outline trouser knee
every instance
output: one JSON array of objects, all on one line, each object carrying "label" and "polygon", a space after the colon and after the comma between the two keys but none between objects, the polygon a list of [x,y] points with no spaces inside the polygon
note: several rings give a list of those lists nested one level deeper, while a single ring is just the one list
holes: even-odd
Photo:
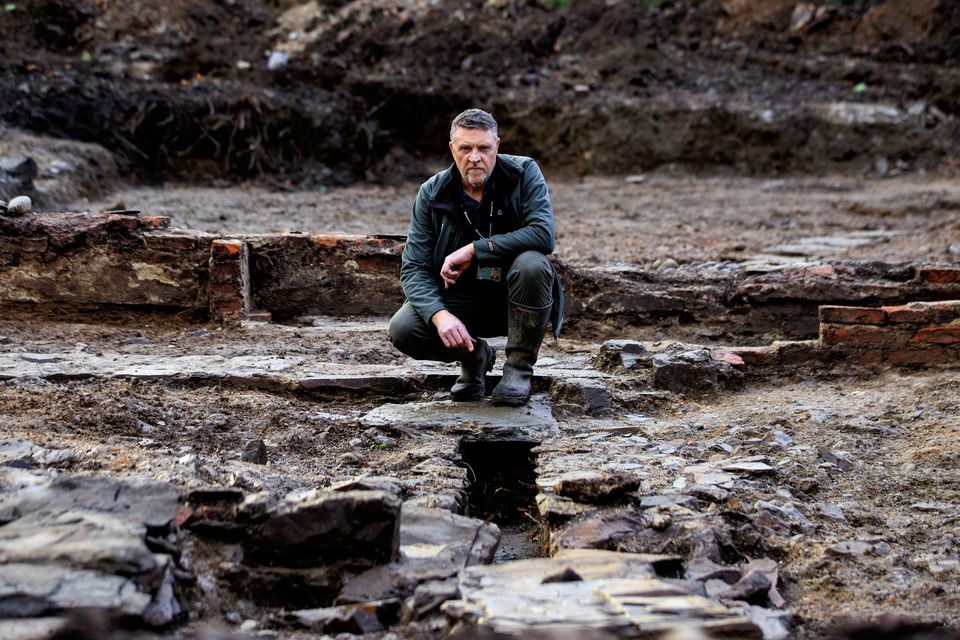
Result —
[{"label": "trouser knee", "polygon": [[423,349],[423,340],[418,325],[423,321],[405,305],[391,317],[388,329],[388,337],[393,346],[406,355],[417,358]]},{"label": "trouser knee", "polygon": [[552,303],[552,291],[555,275],[553,267],[546,255],[535,251],[527,251],[517,256],[510,268],[507,275],[508,296],[509,302],[532,308],[542,308],[548,306]]}]

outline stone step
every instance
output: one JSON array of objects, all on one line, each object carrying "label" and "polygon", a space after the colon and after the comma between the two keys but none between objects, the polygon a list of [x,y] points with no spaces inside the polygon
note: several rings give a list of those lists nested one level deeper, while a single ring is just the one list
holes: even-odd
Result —
[{"label": "stone step", "polygon": [[[442,389],[450,386],[459,374],[456,364],[444,365],[437,363],[422,364],[411,361],[402,365],[365,364],[332,362],[316,362],[304,356],[242,356],[194,355],[170,357],[112,352],[102,352],[95,355],[75,352],[57,353],[0,352],[0,380],[38,378],[55,381],[107,378],[189,382],[204,384],[231,384],[238,387],[313,392],[338,391],[359,391],[386,394],[406,393],[422,388]],[[536,388],[546,388],[553,379],[583,378],[604,379],[609,375],[589,369],[555,367],[538,367],[533,378]],[[490,375],[490,384],[495,384],[500,375]]]}]

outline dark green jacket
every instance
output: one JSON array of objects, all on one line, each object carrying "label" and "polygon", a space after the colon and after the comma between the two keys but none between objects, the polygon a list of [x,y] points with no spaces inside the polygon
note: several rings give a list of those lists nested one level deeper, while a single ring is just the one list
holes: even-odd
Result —
[{"label": "dark green jacket", "polygon": [[[446,308],[441,293],[443,287],[440,271],[445,257],[471,240],[457,216],[459,212],[453,195],[459,186],[460,174],[456,166],[452,166],[432,177],[421,186],[415,201],[406,244],[402,256],[401,281],[406,298],[427,324],[435,313]],[[507,267],[518,254],[531,250],[547,254],[553,253],[555,242],[555,225],[549,192],[541,171],[535,161],[528,157],[498,154],[493,176],[500,199],[496,206],[502,206],[510,224],[515,230],[473,242],[477,265]],[[557,277],[553,289],[553,306],[551,317],[555,336],[559,335],[562,322],[563,294]]]}]

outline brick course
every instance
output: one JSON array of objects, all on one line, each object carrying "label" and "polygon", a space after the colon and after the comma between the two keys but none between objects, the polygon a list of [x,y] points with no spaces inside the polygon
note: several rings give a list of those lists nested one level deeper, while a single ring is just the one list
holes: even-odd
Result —
[{"label": "brick course", "polygon": [[209,265],[211,277],[208,289],[210,315],[212,319],[224,322],[235,322],[243,319],[251,309],[249,266],[249,251],[246,243],[238,240],[215,240],[211,243]]},{"label": "brick course", "polygon": [[[843,357],[844,361],[864,365],[887,364],[897,366],[916,366],[955,363],[960,362],[960,299],[934,302],[917,302],[901,305],[872,308],[825,306],[820,308],[820,347]],[[945,270],[939,269],[936,277],[946,279]]]},{"label": "brick course", "polygon": [[886,314],[884,309],[844,306],[838,306],[826,305],[820,307],[819,312],[820,323],[863,324],[883,324],[886,320]]}]

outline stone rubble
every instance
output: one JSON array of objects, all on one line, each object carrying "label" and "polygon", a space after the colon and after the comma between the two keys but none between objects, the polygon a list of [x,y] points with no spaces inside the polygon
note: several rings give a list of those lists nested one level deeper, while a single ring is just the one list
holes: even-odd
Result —
[{"label": "stone rubble", "polygon": [[[774,558],[813,551],[811,563],[900,562],[896,539],[859,532],[822,541],[824,525],[862,526],[871,522],[854,500],[823,497],[833,477],[867,469],[870,438],[896,437],[906,428],[898,422],[840,415],[816,406],[790,408],[764,426],[706,411],[647,411],[639,406],[681,407],[741,385],[738,368],[714,349],[611,340],[594,359],[601,372],[587,368],[582,357],[549,356],[541,378],[549,387],[520,412],[446,400],[380,404],[365,413],[311,412],[311,430],[327,423],[349,425],[343,441],[353,443],[319,488],[302,482],[291,489],[273,457],[275,442],[264,430],[244,433],[250,456],[231,448],[217,469],[225,484],[211,484],[210,457],[188,450],[177,451],[179,474],[147,491],[137,483],[90,479],[65,473],[89,452],[45,448],[23,439],[0,440],[0,532],[1,584],[17,584],[39,629],[48,618],[90,603],[83,598],[110,590],[107,608],[158,626],[181,621],[202,602],[242,630],[272,629],[324,633],[379,633],[398,625],[460,634],[453,637],[535,637],[536,633],[599,634],[603,637],[638,638],[686,624],[707,634],[774,639],[788,637],[791,619],[790,591],[803,576],[785,573]],[[0,372],[16,382],[73,375],[236,384],[240,388],[309,391],[303,381],[323,379],[327,389],[395,397],[428,382],[448,384],[450,371],[378,365],[316,364],[296,356],[151,358],[129,354],[35,353],[0,353]],[[469,442],[518,442],[533,446],[536,501],[528,505],[537,520],[546,557],[491,565],[504,535],[496,524],[464,516],[477,474],[459,449]],[[685,392],[661,388],[648,406],[632,399],[658,385],[657,370],[687,371]],[[954,577],[959,565],[949,554],[910,559],[932,575]],[[912,513],[957,517],[953,502],[932,499],[908,505]],[[823,445],[804,441],[798,422],[841,426]],[[234,419],[225,410],[202,415],[203,428],[219,435]],[[402,462],[373,470],[367,456],[382,449],[402,451]],[[108,497],[142,495],[119,515]],[[46,567],[33,578],[23,577],[27,565]],[[196,549],[217,548],[214,562]],[[614,412],[592,400],[603,395]],[[0,631],[13,613],[2,611]]]}]

